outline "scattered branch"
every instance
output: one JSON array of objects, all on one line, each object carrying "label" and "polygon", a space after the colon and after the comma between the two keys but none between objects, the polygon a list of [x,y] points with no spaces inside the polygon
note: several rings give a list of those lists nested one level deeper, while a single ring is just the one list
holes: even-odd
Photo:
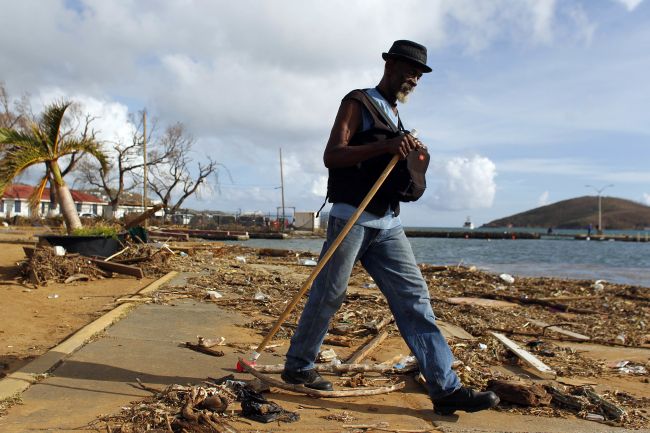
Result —
[{"label": "scattered branch", "polygon": [[250,374],[274,387],[314,397],[335,398],[340,397],[367,396],[389,393],[404,388],[406,383],[402,382],[389,386],[385,387],[358,389],[331,391],[322,391],[306,387],[302,385],[297,385],[287,384],[260,373],[250,366],[241,358],[239,358],[240,365]]}]

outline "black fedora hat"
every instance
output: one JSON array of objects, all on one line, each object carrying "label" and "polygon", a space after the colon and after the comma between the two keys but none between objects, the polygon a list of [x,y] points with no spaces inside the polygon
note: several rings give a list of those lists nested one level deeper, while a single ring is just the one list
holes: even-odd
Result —
[{"label": "black fedora hat", "polygon": [[425,46],[409,40],[397,40],[392,45],[388,52],[382,53],[382,58],[385,60],[392,58],[400,59],[412,62],[423,68],[423,72],[427,73],[433,71],[430,67],[426,65],[427,57],[427,50]]}]

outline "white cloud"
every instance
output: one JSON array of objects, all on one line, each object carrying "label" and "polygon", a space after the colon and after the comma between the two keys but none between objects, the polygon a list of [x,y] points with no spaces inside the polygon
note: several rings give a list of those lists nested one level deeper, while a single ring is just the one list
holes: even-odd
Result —
[{"label": "white cloud", "polygon": [[549,204],[549,191],[544,191],[540,196],[538,199],[538,203],[537,201],[538,206],[544,206],[548,204]]},{"label": "white cloud", "polygon": [[[31,104],[35,112],[41,112],[45,106],[57,100],[65,99],[73,102],[79,118],[83,121],[88,114],[93,119],[90,125],[96,132],[96,137],[99,141],[106,142],[108,150],[111,143],[130,143],[135,127],[129,120],[129,111],[127,105],[108,99],[102,99],[80,93],[68,93],[57,87],[42,88],[38,95],[31,98]],[[66,116],[72,113],[66,112]]]},{"label": "white cloud", "polygon": [[533,3],[533,21],[534,35],[536,39],[542,42],[547,43],[551,42],[553,38],[553,31],[552,27],[555,10],[555,0],[548,0],[544,1],[538,1]]},{"label": "white cloud", "polygon": [[432,161],[429,171],[429,180],[432,186],[433,193],[425,196],[427,204],[434,209],[447,210],[461,210],[488,207],[492,206],[496,191],[495,179],[496,175],[496,165],[486,157],[475,156],[470,158],[457,157],[446,160]]},{"label": "white cloud", "polygon": [[310,192],[315,195],[321,197],[325,197],[327,193],[327,182],[328,180],[326,176],[320,176],[313,181]]},{"label": "white cloud", "polygon": [[642,201],[645,205],[650,206],[650,193],[643,193]]},{"label": "white cloud", "polygon": [[[281,2],[168,0],[157,2],[104,2],[97,0],[52,1],[24,0],[3,4],[3,12],[10,17],[0,28],[0,40],[11,41],[0,48],[1,79],[14,94],[30,92],[45,104],[54,94],[78,99],[101,117],[95,123],[106,141],[130,136],[126,114],[146,107],[162,126],[181,120],[196,138],[196,154],[210,156],[232,170],[234,183],[248,187],[224,187],[219,195],[205,193],[203,207],[275,209],[279,201],[278,147],[284,148],[287,203],[317,209],[325,193],[325,170],[322,165],[322,152],[341,97],[351,89],[375,84],[383,71],[380,55],[395,38],[409,38],[426,44],[434,71],[423,80],[411,102],[402,108],[403,118],[422,130],[424,141],[441,152],[438,156],[479,153],[499,162],[499,171],[519,172],[522,178],[537,173],[587,176],[597,164],[597,150],[577,152],[585,158],[538,165],[531,155],[570,155],[546,148],[543,154],[535,150],[550,143],[576,147],[574,137],[583,132],[636,134],[637,143],[646,143],[650,129],[645,110],[649,94],[644,73],[650,66],[646,52],[650,35],[637,21],[640,14],[628,14],[623,7],[602,8],[587,0],[564,2],[553,0],[404,0],[396,10],[395,2],[287,0]],[[442,178],[434,180],[427,195],[441,187],[435,208],[489,206],[494,198],[494,169],[473,159],[458,159],[440,165]],[[600,171],[594,182],[608,175],[631,181],[645,179],[642,166]],[[618,0],[630,11],[638,7],[641,0]],[[467,178],[453,177],[453,169],[465,170]],[[531,162],[523,168],[514,167],[515,159]],[[534,195],[550,186],[534,186]],[[625,140],[610,137],[620,147]]]},{"label": "white cloud", "polygon": [[628,11],[633,11],[637,6],[641,4],[643,0],[615,0],[619,3],[624,5]]},{"label": "white cloud", "polygon": [[597,26],[591,22],[587,14],[580,4],[567,8],[567,14],[574,23],[577,35],[579,39],[583,40],[588,47],[590,45]]}]

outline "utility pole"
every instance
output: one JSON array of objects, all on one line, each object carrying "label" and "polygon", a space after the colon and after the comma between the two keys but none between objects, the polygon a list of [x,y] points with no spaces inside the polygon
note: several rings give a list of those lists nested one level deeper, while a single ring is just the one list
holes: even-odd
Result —
[{"label": "utility pole", "polygon": [[[143,211],[146,212],[147,210],[147,146],[146,117],[146,109],[144,109],[143,112],[143,174]],[[148,225],[148,219],[144,219],[144,227],[146,228]]]},{"label": "utility pole", "polygon": [[613,184],[609,184],[599,189],[591,185],[585,185],[585,187],[589,187],[593,189],[597,192],[598,202],[598,233],[600,236],[603,232],[602,217],[602,198],[601,193],[607,188],[615,186]]},{"label": "utility pole", "polygon": [[285,211],[284,189],[283,175],[283,171],[282,152],[281,148],[279,150],[280,160],[280,164],[281,186],[281,196],[282,212],[281,231],[284,231],[286,218]]}]

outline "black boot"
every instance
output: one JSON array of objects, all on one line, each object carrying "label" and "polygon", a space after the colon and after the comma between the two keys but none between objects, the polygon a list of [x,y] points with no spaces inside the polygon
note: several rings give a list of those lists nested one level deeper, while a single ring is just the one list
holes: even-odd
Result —
[{"label": "black boot", "polygon": [[439,399],[433,400],[435,413],[441,415],[451,415],[457,410],[468,412],[475,412],[495,407],[500,401],[497,395],[493,391],[482,392],[478,392],[470,388],[462,387],[451,394]]},{"label": "black boot", "polygon": [[286,383],[293,384],[300,384],[313,389],[324,391],[333,391],[332,383],[322,378],[319,373],[312,369],[311,370],[301,371],[294,371],[284,370],[281,375],[281,377]]}]

